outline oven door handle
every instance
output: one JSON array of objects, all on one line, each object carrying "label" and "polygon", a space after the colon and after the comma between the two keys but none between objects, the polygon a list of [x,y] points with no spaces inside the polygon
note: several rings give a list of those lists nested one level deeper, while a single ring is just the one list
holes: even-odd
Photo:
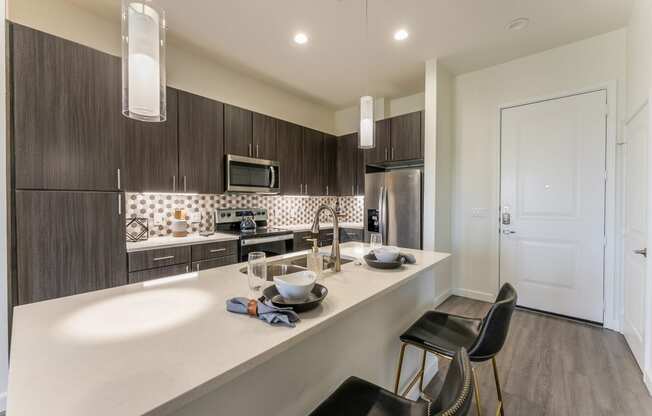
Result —
[{"label": "oven door handle", "polygon": [[254,245],[259,244],[282,241],[291,240],[294,238],[293,234],[283,234],[285,235],[269,236],[270,237],[250,238],[241,240],[241,246],[245,247]]}]

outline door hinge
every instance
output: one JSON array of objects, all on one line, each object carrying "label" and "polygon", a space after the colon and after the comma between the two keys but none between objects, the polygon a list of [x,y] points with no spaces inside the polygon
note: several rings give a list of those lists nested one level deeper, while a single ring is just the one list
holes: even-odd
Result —
[{"label": "door hinge", "polygon": [[605,103],[605,117],[609,117],[610,109],[609,104],[607,103]]},{"label": "door hinge", "polygon": [[604,172],[604,181],[607,182],[608,180],[608,172],[606,169]]},{"label": "door hinge", "polygon": [[603,238],[603,247],[607,247],[607,238],[605,235]]}]

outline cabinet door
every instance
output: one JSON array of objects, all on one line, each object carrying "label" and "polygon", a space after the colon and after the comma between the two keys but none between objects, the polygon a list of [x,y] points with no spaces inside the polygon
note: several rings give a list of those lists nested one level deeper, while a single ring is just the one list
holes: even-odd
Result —
[{"label": "cabinet door", "polygon": [[293,251],[301,251],[310,249],[313,247],[313,243],[310,239],[316,238],[311,231],[304,231],[300,232],[295,232],[294,234]]},{"label": "cabinet door", "polygon": [[337,187],[337,138],[331,135],[325,134],[324,137],[323,167],[324,171],[323,175],[325,188],[324,194],[328,196],[337,195],[338,192]]},{"label": "cabinet door", "polygon": [[323,133],[307,128],[303,128],[303,166],[304,188],[304,193],[308,195],[313,195],[317,196],[325,194],[325,183],[323,175]]},{"label": "cabinet door", "polygon": [[365,150],[365,159],[367,164],[381,163],[389,160],[390,144],[390,119],[386,119],[382,120],[376,121],[375,126],[375,136],[376,144],[374,148],[372,149]]},{"label": "cabinet door", "polygon": [[167,121],[159,123],[139,121],[123,117],[123,121],[126,126],[126,160],[124,184],[126,190],[140,192],[175,192],[181,190],[178,172],[178,119],[177,115],[178,97],[178,90],[168,87],[166,91],[167,111]]},{"label": "cabinet door", "polygon": [[225,153],[249,157],[254,157],[252,141],[252,112],[248,110],[225,104],[224,109],[224,127]]},{"label": "cabinet door", "polygon": [[130,284],[148,281],[151,280],[168,277],[171,277],[191,272],[190,271],[191,264],[179,264],[181,265],[176,265],[140,271],[134,272],[130,272],[128,276],[128,283]]},{"label": "cabinet door", "polygon": [[357,157],[357,134],[349,134],[338,139],[337,179],[339,194],[342,196],[351,196],[355,194],[355,184]]},{"label": "cabinet door", "polygon": [[276,120],[272,117],[253,112],[253,155],[257,158],[271,160],[277,160],[277,136]]},{"label": "cabinet door", "polygon": [[395,117],[391,119],[391,145],[390,158],[393,160],[410,160],[423,158],[422,145],[421,118],[421,112],[417,112]]},{"label": "cabinet door", "polygon": [[13,137],[15,149],[15,186],[19,189],[99,190],[118,190],[118,169],[122,169],[122,156],[124,136],[121,111],[121,70],[120,59],[97,51],[20,25],[12,24],[12,43]]},{"label": "cabinet door", "polygon": [[224,158],[223,121],[223,111],[224,107],[222,103],[186,92],[180,91],[179,96],[179,190],[186,192],[215,194],[224,192]]},{"label": "cabinet door", "polygon": [[303,191],[303,151],[302,128],[299,126],[285,121],[277,120],[277,138],[278,148],[283,150],[278,153],[278,158],[280,165],[280,179],[281,193],[287,195],[301,195]]},{"label": "cabinet door", "polygon": [[364,196],[365,180],[365,172],[366,168],[365,161],[365,155],[363,150],[356,147],[356,154],[357,158],[356,162],[355,181],[355,195],[360,196]]},{"label": "cabinet door", "polygon": [[101,192],[35,191],[17,190],[16,195],[16,231],[17,305],[107,288],[127,283],[125,236],[124,198],[121,193]]}]

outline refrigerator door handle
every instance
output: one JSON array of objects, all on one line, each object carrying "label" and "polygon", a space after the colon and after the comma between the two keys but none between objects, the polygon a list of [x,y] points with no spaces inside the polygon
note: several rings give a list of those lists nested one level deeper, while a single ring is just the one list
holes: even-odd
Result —
[{"label": "refrigerator door handle", "polygon": [[384,231],[383,240],[383,244],[385,245],[389,245],[388,236],[389,238],[388,223],[388,207],[389,189],[386,187],[384,187],[383,204],[383,216],[384,214],[383,222],[384,226],[383,227]]},{"label": "refrigerator door handle", "polygon": [[380,191],[378,195],[378,213],[379,231],[380,235],[384,238],[383,221],[384,223],[383,202],[384,187],[380,186]]}]

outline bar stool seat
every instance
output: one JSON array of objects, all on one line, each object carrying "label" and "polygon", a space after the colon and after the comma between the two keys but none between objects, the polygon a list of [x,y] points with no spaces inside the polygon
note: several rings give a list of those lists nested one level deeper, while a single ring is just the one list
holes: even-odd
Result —
[{"label": "bar stool seat", "polygon": [[[413,324],[400,337],[400,341],[419,346],[425,346],[436,353],[452,357],[461,346],[469,351],[478,338],[483,319],[475,319],[433,311],[428,311]],[[471,356],[471,361],[473,361],[473,356]]]},{"label": "bar stool seat", "polygon": [[405,398],[357,377],[350,377],[332,394],[313,411],[309,416],[463,416],[467,415],[471,406],[473,394],[473,378],[470,361],[466,350],[459,349],[454,356],[439,394],[435,400],[423,394],[421,399],[414,401]]}]

